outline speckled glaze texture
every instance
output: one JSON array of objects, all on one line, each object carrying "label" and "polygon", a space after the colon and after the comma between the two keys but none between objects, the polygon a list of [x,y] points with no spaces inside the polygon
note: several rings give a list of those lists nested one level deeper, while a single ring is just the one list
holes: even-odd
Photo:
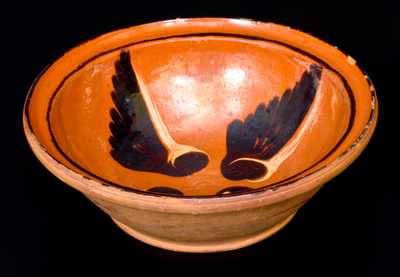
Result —
[{"label": "speckled glaze texture", "polygon": [[43,71],[34,83],[27,97],[24,110],[24,130],[31,148],[40,161],[56,176],[85,195],[111,217],[118,226],[133,237],[161,248],[187,252],[212,252],[236,249],[255,243],[273,234],[287,224],[301,206],[319,190],[322,185],[345,169],[365,148],[374,130],[377,119],[377,101],[373,85],[354,60],[337,49],[309,35],[284,26],[241,19],[199,18],[170,20],[132,27],[103,35],[72,49]]}]

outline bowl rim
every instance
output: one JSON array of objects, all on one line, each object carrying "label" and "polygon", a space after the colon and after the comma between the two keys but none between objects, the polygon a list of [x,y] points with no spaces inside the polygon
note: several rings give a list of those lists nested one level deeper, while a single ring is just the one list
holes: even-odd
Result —
[{"label": "bowl rim", "polygon": [[[343,171],[364,149],[371,137],[376,125],[378,113],[378,104],[375,89],[369,77],[357,63],[356,67],[369,84],[371,95],[371,114],[362,131],[348,149],[343,152],[334,160],[324,167],[317,169],[306,175],[292,180],[296,175],[291,176],[289,180],[277,186],[266,186],[245,192],[222,195],[201,195],[187,196],[167,195],[125,187],[121,185],[107,184],[95,179],[84,176],[60,162],[46,151],[45,147],[41,144],[35,135],[29,119],[29,104],[35,85],[51,66],[63,56],[57,58],[46,66],[35,79],[26,96],[23,111],[23,125],[26,137],[34,153],[49,171],[63,181],[83,192],[96,195],[109,200],[114,198],[126,200],[127,204],[131,203],[130,198],[152,198],[176,201],[210,201],[218,199],[233,200],[241,202],[251,196],[269,197],[271,201],[281,194],[299,193],[314,189]],[[283,25],[240,18],[209,18],[180,18],[153,22],[115,30],[93,38],[70,49],[63,54],[75,51],[81,46],[89,44],[106,37],[112,37],[121,33],[129,32],[141,28],[156,30],[157,28],[182,24],[187,26],[204,24],[230,24],[246,30],[258,26],[277,29],[312,40],[313,43],[318,43],[327,48],[332,48],[349,61],[350,57],[333,46],[309,34]]]}]

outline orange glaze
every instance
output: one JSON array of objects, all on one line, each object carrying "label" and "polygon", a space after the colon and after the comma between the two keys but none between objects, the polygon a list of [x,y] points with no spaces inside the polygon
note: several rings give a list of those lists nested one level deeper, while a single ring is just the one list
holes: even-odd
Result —
[{"label": "orange glaze", "polygon": [[[128,29],[115,32],[112,38],[106,35],[72,50],[47,70],[34,88],[29,106],[29,114],[32,127],[39,141],[51,155],[67,166],[91,178],[100,178],[130,188],[145,190],[160,186],[174,188],[186,195],[213,195],[229,186],[243,186],[251,188],[261,188],[290,178],[303,171],[310,172],[331,162],[347,149],[360,134],[369,117],[371,98],[367,81],[358,79],[351,72],[361,73],[354,65],[335,63],[335,55],[330,55],[331,47],[324,44],[308,46],[317,39],[302,36],[296,31],[268,24],[262,28],[253,22],[253,28],[233,22],[204,19],[200,25],[186,26],[165,25],[154,31],[138,27],[134,33]],[[115,73],[114,65],[122,49],[100,54],[111,49],[136,42],[143,38],[157,38],[161,31],[167,32],[172,36],[199,31],[215,33],[221,30],[228,34],[178,37],[134,44],[123,48],[129,51],[132,65],[142,89],[146,90],[168,133],[175,142],[194,147],[208,154],[209,162],[205,168],[188,176],[176,177],[158,173],[133,170],[120,165],[110,154],[110,111],[114,106],[110,95],[113,90],[112,77]],[[288,142],[275,156],[277,169],[268,179],[257,182],[246,180],[230,180],[221,175],[221,161],[227,153],[227,126],[236,119],[243,120],[255,111],[259,104],[267,104],[275,97],[281,97],[286,90],[291,89],[312,64],[321,64],[310,55],[317,56],[340,74],[345,75],[355,99],[353,126],[347,136],[330,156],[317,165],[312,167],[334,149],[350,125],[351,109],[350,92],[338,74],[322,64],[322,74],[315,98],[300,125]],[[312,54],[306,54],[268,40],[277,40]],[[71,75],[72,71],[95,55],[99,55]],[[267,40],[238,37],[234,34],[263,37]],[[51,103],[50,129],[45,119]],[[52,144],[51,131],[62,153]],[[284,153],[290,145],[291,151]],[[57,89],[65,77],[65,82]],[[56,95],[51,104],[52,95]],[[65,156],[74,162],[69,162]]]}]

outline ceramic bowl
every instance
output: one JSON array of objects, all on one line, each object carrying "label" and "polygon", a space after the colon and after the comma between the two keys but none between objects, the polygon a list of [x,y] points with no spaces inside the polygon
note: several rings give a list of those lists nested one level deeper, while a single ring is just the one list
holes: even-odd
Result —
[{"label": "ceramic bowl", "polygon": [[33,85],[26,99],[23,121],[26,137],[34,153],[47,169],[67,184],[80,191],[111,217],[115,223],[130,235],[149,244],[170,250],[192,252],[214,252],[240,248],[257,242],[275,233],[289,222],[301,206],[320,189],[322,185],[346,168],[363,150],[372,135],[377,119],[377,101],[373,85],[353,59],[336,48],[312,36],[285,26],[242,19],[198,18],[163,21],[111,32],[73,48],[42,72]]}]

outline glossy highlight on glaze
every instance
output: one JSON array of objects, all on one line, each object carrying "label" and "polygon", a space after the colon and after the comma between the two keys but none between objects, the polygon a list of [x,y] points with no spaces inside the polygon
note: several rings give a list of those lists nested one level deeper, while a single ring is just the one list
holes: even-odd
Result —
[{"label": "glossy highlight on glaze", "polygon": [[[159,71],[159,67],[165,63],[154,64],[153,55],[168,53],[164,49],[164,45],[168,45],[171,40],[171,45],[186,43],[191,44],[195,42],[196,47],[202,47],[204,52],[210,51],[215,52],[221,46],[223,50],[226,44],[234,47],[235,51],[243,44],[258,46],[252,50],[252,54],[257,52],[264,53],[270,47],[281,49],[278,51],[290,51],[286,53],[291,55],[296,54],[295,63],[301,68],[307,65],[306,70],[310,64],[306,61],[301,62],[303,58],[316,60],[323,65],[325,74],[329,79],[337,74],[342,79],[345,90],[342,92],[339,91],[334,93],[347,95],[351,100],[353,93],[346,84],[346,80],[340,76],[338,72],[335,71],[322,61],[315,57],[301,56],[306,54],[300,51],[298,54],[292,48],[284,49],[288,46],[279,46],[279,44],[272,43],[266,40],[247,37],[244,39],[240,36],[237,38],[232,35],[228,36],[224,35],[215,36],[215,34],[209,37],[202,34],[197,35],[191,37],[183,36],[159,40],[155,39],[150,42],[150,45],[160,45],[162,51],[152,52],[151,56],[138,53],[135,54],[135,59],[130,61],[135,63],[136,70],[140,73],[137,79],[138,82],[141,82],[141,87],[144,92],[143,95],[147,96],[148,101],[145,102],[151,107],[153,118],[159,118],[160,107],[164,112],[163,119],[167,121],[179,115],[181,120],[164,124],[163,120],[153,120],[159,127],[155,130],[164,130],[167,124],[171,131],[175,128],[187,131],[185,136],[180,136],[180,139],[186,140],[187,144],[195,143],[198,145],[199,142],[204,145],[199,148],[206,147],[207,153],[212,153],[211,165],[205,170],[197,171],[195,179],[190,179],[190,183],[197,185],[195,186],[187,186],[189,180],[182,178],[183,182],[177,179],[163,180],[171,187],[175,187],[185,191],[185,196],[203,196],[198,194],[200,190],[202,193],[212,195],[223,188],[231,185],[228,179],[222,176],[220,172],[220,161],[224,158],[218,156],[226,151],[216,152],[213,148],[225,143],[226,133],[226,127],[230,123],[225,119],[234,120],[234,113],[240,112],[247,116],[248,112],[252,112],[255,108],[253,104],[257,103],[255,96],[259,97],[258,103],[265,101],[265,95],[271,94],[267,97],[273,97],[281,92],[271,93],[270,89],[266,89],[265,86],[277,85],[265,81],[264,78],[272,76],[281,77],[278,70],[278,74],[270,72],[267,74],[261,74],[257,69],[250,73],[242,63],[246,60],[236,55],[231,56],[226,54],[216,56],[217,60],[222,59],[224,63],[229,62],[227,67],[222,68],[219,75],[212,73],[217,67],[208,62],[204,64],[207,67],[201,71],[205,73],[208,72],[212,77],[211,84],[207,84],[203,89],[203,82],[199,82],[198,75],[189,76],[185,74],[178,74],[173,71],[185,69],[180,66],[173,65],[167,65],[171,71],[166,73],[167,79],[158,84],[158,91],[148,85],[149,81],[154,83],[157,79],[152,81],[145,78],[148,76],[157,76],[152,73]],[[103,156],[101,162],[102,169],[100,173],[93,162],[92,165],[95,171],[89,171],[80,165],[80,161],[75,159],[68,153],[64,149],[69,146],[59,142],[61,137],[55,133],[55,128],[59,128],[59,124],[52,125],[49,118],[49,129],[56,147],[65,158],[75,166],[86,173],[91,175],[95,174],[95,178],[112,185],[130,188],[136,191],[136,187],[146,193],[148,188],[158,184],[160,176],[155,177],[151,183],[147,178],[145,183],[135,181],[144,177],[135,173],[131,178],[127,178],[120,174],[116,176],[123,181],[116,181],[114,177],[107,177],[106,172],[110,171],[122,173],[120,168],[114,168],[114,164],[106,163],[102,160],[107,157]],[[277,169],[282,172],[275,174],[280,179],[269,178],[273,181],[266,184],[263,182],[259,182],[264,186],[258,185],[254,186],[249,184],[252,189],[264,188],[268,186],[277,186],[283,185],[289,181],[289,176],[297,177],[326,159],[331,154],[335,152],[347,135],[353,126],[351,122],[354,115],[354,105],[351,104],[350,109],[351,115],[349,121],[342,122],[347,125],[347,130],[343,133],[339,130],[343,127],[340,127],[335,134],[341,137],[329,152],[322,158],[310,165],[306,161],[303,156],[303,164],[308,166],[294,175],[293,172],[286,170],[284,165]],[[302,128],[298,133],[300,134],[313,132],[316,136],[323,126],[315,125],[315,120],[322,116],[321,110],[323,109],[320,102],[324,101],[317,97],[315,106],[318,108],[312,108],[313,117],[309,116],[304,122],[310,128]],[[296,139],[291,142],[284,149],[282,155],[277,155],[279,163],[274,164],[288,164],[294,155],[290,155],[296,150],[298,144],[307,144],[302,135],[296,135]],[[58,108],[53,108],[53,101],[57,104],[57,100],[63,94],[62,90],[67,79],[73,77],[73,75],[66,78],[55,92],[51,99],[47,115],[50,118],[56,114],[50,111],[60,109]],[[90,64],[95,62],[95,59],[81,64],[74,74],[77,75],[83,74],[81,72],[91,68]],[[147,72],[143,70],[143,62],[138,64],[137,61],[147,57],[148,56],[152,59],[146,62],[146,66],[153,70]],[[337,119],[345,120],[348,113],[346,110],[346,105],[342,105],[343,112],[336,113],[341,116],[333,120],[339,120]],[[185,58],[189,67],[193,68],[193,61],[197,60],[202,61],[201,55],[196,58],[190,57]],[[259,78],[259,85],[253,87],[252,89],[243,91],[241,88],[253,83]],[[208,183],[200,181],[208,178],[210,172],[214,176],[212,185],[205,185]],[[215,93],[215,88],[212,84],[221,81],[223,85],[222,89]],[[115,50],[120,50],[124,51],[129,48],[132,52],[136,45],[140,47],[142,43],[136,43],[131,47],[122,47]],[[288,74],[287,70],[284,76],[289,80],[289,86],[283,86],[283,89],[294,86]],[[71,128],[75,129],[75,132],[82,135],[83,133],[77,130],[77,126],[76,122],[71,122]],[[198,126],[204,126],[201,132],[192,133],[193,128]],[[181,93],[187,93],[186,102],[180,103]],[[269,59],[273,60],[280,56],[280,53],[274,53],[275,49]],[[324,95],[325,101],[329,100],[331,93],[328,91],[320,95]],[[97,115],[105,113],[100,108],[95,115],[97,120],[102,119]],[[162,61],[165,56],[168,64],[168,55],[160,55],[156,60]],[[204,102],[200,105],[194,106],[190,109],[189,108],[195,101],[199,101]],[[93,91],[98,91],[96,95],[102,95],[99,93],[103,88],[101,87],[90,89]],[[84,107],[76,111],[77,115],[90,107]],[[325,139],[334,141],[329,134],[324,134]],[[60,121],[70,120],[71,113],[67,112],[68,117]],[[241,107],[246,101],[249,104],[247,108]],[[261,46],[266,43],[269,47],[258,48],[259,44]],[[189,112],[196,117],[190,117],[184,114]],[[220,99],[208,100],[215,95]],[[196,138],[203,137],[202,139],[190,139],[194,134]],[[107,84],[113,77],[106,77]],[[164,98],[168,99],[168,101],[156,102]],[[90,137],[99,139],[98,135],[93,135]],[[262,165],[258,165],[261,170],[266,169]],[[193,48],[189,48],[188,54],[192,53]],[[239,103],[236,98],[239,96],[242,99]],[[187,189],[195,190],[196,194],[194,194]],[[183,51],[178,55],[181,56],[187,52]],[[176,127],[183,123],[184,128]],[[83,115],[79,117],[84,119],[88,115]],[[175,57],[177,53],[172,52],[172,57]],[[283,172],[287,177],[285,178],[281,177]],[[246,63],[250,62],[253,63],[252,57]],[[212,124],[219,124],[211,129]],[[113,121],[113,113],[110,113],[111,119]],[[333,121],[331,124],[336,124],[341,123]],[[254,182],[250,179],[246,179],[247,182]],[[84,92],[90,88],[85,86]],[[84,128],[85,132],[92,129]],[[155,46],[149,47],[143,49],[151,49]],[[218,120],[208,120],[215,117]],[[167,176],[176,177],[176,176],[164,174]],[[319,140],[324,137],[317,136]],[[175,85],[180,85],[179,90]],[[312,155],[307,155],[308,160]],[[69,143],[73,142],[69,137]],[[292,170],[298,168],[292,166]],[[215,174],[221,175],[222,179]],[[203,101],[199,96],[204,97]],[[75,94],[80,91],[75,90]],[[203,191],[205,187],[208,191]],[[208,70],[209,65],[212,69]],[[217,139],[221,142],[216,143]],[[251,167],[255,168],[254,163]],[[138,172],[147,172],[145,171],[135,171]],[[114,67],[115,61],[112,61]],[[77,99],[71,99],[75,102]],[[84,83],[86,86],[89,82]],[[224,104],[219,101],[223,100]],[[68,105],[64,104],[67,109]],[[87,151],[84,147],[82,150]],[[264,69],[268,69],[267,65]],[[105,163],[108,167],[104,167]],[[214,177],[218,177],[216,181]],[[150,94],[155,94],[150,97]],[[248,97],[249,94],[253,96]],[[227,97],[220,97],[225,95]],[[318,152],[312,154],[316,155]],[[143,53],[147,53],[147,50]],[[341,103],[337,103],[336,106]],[[131,172],[134,173],[133,169]]]}]

